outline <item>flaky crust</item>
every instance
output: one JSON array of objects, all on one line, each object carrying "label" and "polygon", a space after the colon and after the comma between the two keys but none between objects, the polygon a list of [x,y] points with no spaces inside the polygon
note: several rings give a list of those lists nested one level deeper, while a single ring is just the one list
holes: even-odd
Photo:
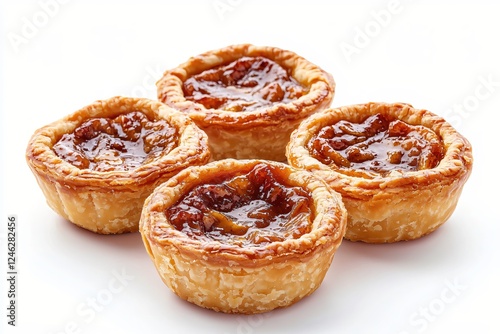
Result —
[{"label": "flaky crust", "polygon": [[[445,222],[453,213],[464,185],[471,173],[473,161],[471,144],[442,118],[426,110],[416,109],[407,104],[397,103],[373,103],[373,102],[325,110],[312,116],[302,123],[292,135],[287,148],[287,157],[290,165],[308,170],[325,180],[333,189],[341,193],[348,213],[347,239],[372,243],[380,243],[416,239],[433,231]],[[376,113],[381,113],[393,119],[399,119],[409,124],[422,125],[431,129],[441,137],[445,150],[444,158],[435,168],[409,172],[393,172],[386,177],[366,178],[346,175],[322,163],[312,156],[307,148],[307,143],[322,127],[333,124],[342,119],[359,122]]]},{"label": "flaky crust", "polygon": [[[61,216],[77,225],[97,233],[110,234],[137,231],[140,214],[144,200],[156,186],[190,165],[205,164],[210,158],[206,135],[186,116],[156,101],[138,98],[114,97],[107,100],[97,101],[53,123],[38,129],[33,135],[28,144],[26,154],[27,162],[33,173],[47,200],[48,205]],[[56,155],[52,147],[64,134],[73,132],[77,127],[90,118],[103,117],[114,117],[132,111],[140,111],[153,120],[164,119],[179,132],[178,145],[172,151],[158,159],[130,171],[122,171],[100,172],[89,169],[79,169]]]},{"label": "flaky crust", "polygon": [[140,222],[140,230],[145,246],[165,284],[180,297],[199,306],[223,312],[251,314],[269,311],[275,308],[288,306],[315,291],[322,281],[341,242],[345,232],[346,212],[339,195],[333,191],[322,181],[310,173],[279,164],[283,168],[292,170],[289,179],[291,185],[302,187],[311,193],[313,202],[313,221],[311,231],[297,239],[291,239],[254,248],[250,247],[240,247],[215,241],[204,242],[190,238],[185,234],[177,230],[169,223],[164,212],[194,186],[202,184],[216,173],[223,171],[250,171],[256,164],[264,162],[257,160],[239,160],[227,159],[214,162],[204,166],[188,168],[157,188],[145,203]]},{"label": "flaky crust", "polygon": [[[216,50],[210,51],[191,58],[186,62],[173,69],[166,71],[163,76],[157,83],[159,100],[175,108],[188,113],[198,126],[208,133],[209,139],[209,144],[214,160],[226,158],[249,159],[253,158],[280,161],[285,161],[285,147],[291,133],[298,125],[301,120],[313,113],[329,106],[334,95],[335,89],[335,83],[331,75],[312,63],[292,52],[273,47],[261,47],[248,44],[230,46]],[[277,103],[271,107],[250,111],[235,112],[218,109],[207,109],[203,105],[186,100],[182,88],[183,83],[192,76],[208,69],[234,61],[245,56],[253,57],[262,56],[274,61],[289,71],[294,78],[302,85],[309,88],[309,93],[290,103]]]}]

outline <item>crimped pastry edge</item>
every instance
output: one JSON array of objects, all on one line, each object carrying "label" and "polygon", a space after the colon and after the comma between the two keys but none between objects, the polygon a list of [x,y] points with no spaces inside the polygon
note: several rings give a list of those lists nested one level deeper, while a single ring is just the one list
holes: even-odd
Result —
[{"label": "crimped pastry edge", "polygon": [[[182,168],[197,160],[203,161],[209,154],[206,134],[198,129],[195,124],[179,112],[159,102],[143,98],[137,98],[117,96],[109,99],[96,101],[63,118],[41,128],[35,131],[28,144],[26,152],[26,156],[29,166],[40,174],[56,182],[63,182],[66,187],[93,186],[99,188],[112,187],[116,190],[122,189],[136,190],[143,184],[154,181],[160,175],[177,171]],[[135,110],[139,110],[152,119],[164,119],[177,129],[179,136],[177,147],[161,158],[141,166],[131,171],[120,171],[102,172],[78,168],[58,157],[51,148],[63,134],[72,132],[87,119],[98,117],[115,117],[123,113]]]},{"label": "crimped pastry edge", "polygon": [[[343,200],[349,214],[346,238],[355,241],[363,241],[371,243],[380,243],[416,239],[433,231],[445,222],[453,213],[464,185],[471,173],[473,161],[471,144],[442,118],[425,109],[417,109],[406,103],[390,103],[371,102],[360,104],[327,109],[309,117],[292,133],[290,142],[287,146],[287,160],[293,166],[311,171],[323,179],[335,190],[342,194]],[[367,178],[357,177],[343,174],[325,165],[310,155],[307,146],[308,141],[323,127],[343,119],[361,123],[367,116],[381,113],[414,125],[422,125],[431,129],[442,138],[446,153],[439,165],[432,169],[391,174],[385,177]]]},{"label": "crimped pastry edge", "polygon": [[[156,186],[189,165],[206,163],[210,158],[206,135],[186,116],[156,101],[147,99],[116,96],[106,100],[99,100],[63,118],[35,131],[28,144],[26,151],[26,160],[46,198],[48,205],[61,216],[77,225],[95,232],[105,234],[130,232],[138,230],[138,223],[143,202]],[[114,117],[120,114],[136,110],[142,111],[151,119],[165,119],[179,131],[178,146],[166,155],[150,163],[143,165],[132,171],[122,171],[100,172],[87,169],[79,169],[57,156],[51,148],[63,134],[71,132],[87,119],[98,117]]]},{"label": "crimped pastry edge", "polygon": [[[307,60],[291,51],[269,46],[257,46],[249,44],[238,44],[206,52],[196,56],[192,57],[175,68],[165,71],[162,77],[157,81],[158,99],[170,106],[188,113],[193,120],[202,128],[215,125],[225,127],[237,126],[243,128],[258,126],[262,125],[266,126],[279,124],[285,120],[301,119],[318,110],[325,108],[330,104],[335,92],[335,82],[332,76]],[[200,73],[205,70],[234,61],[245,56],[253,57],[262,56],[272,60],[291,72],[293,77],[304,86],[310,88],[309,93],[289,103],[280,103],[253,111],[234,112],[216,109],[207,109],[202,105],[185,99],[182,89],[183,82],[193,75]]]}]

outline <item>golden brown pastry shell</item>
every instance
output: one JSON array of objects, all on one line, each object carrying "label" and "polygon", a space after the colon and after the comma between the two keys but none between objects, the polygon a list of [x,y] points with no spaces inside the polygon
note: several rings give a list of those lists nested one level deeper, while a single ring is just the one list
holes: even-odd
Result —
[{"label": "golden brown pastry shell", "polygon": [[[335,83],[331,75],[293,52],[273,47],[264,47],[247,44],[241,44],[210,51],[191,58],[184,63],[173,69],[166,71],[163,76],[157,83],[159,100],[175,108],[187,113],[199,127],[208,133],[210,149],[214,160],[226,158],[247,159],[263,159],[279,161],[285,161],[285,147],[289,139],[290,133],[298,126],[299,122],[311,114],[329,106],[334,95],[335,89]],[[182,87],[184,82],[192,76],[217,66],[229,63],[245,56],[255,57],[262,56],[274,61],[287,70],[303,86],[309,88],[309,93],[289,103],[277,103],[270,107],[249,111],[236,112],[219,109],[207,109],[201,104],[186,100]]]},{"label": "golden brown pastry shell", "polygon": [[[415,239],[432,232],[446,221],[454,211],[465,183],[471,173],[473,161],[471,144],[442,118],[426,110],[413,108],[410,104],[396,103],[375,103],[374,102],[324,110],[306,119],[292,135],[287,148],[287,156],[289,163],[293,166],[306,169],[325,180],[332,188],[341,194],[348,213],[348,221],[346,238],[353,241],[362,241],[370,243],[381,243]],[[399,119],[411,125],[422,125],[432,130],[441,137],[445,150],[444,159],[434,168],[425,170],[406,172],[393,172],[385,177],[365,178],[346,175],[341,172],[322,163],[310,154],[306,144],[322,127],[333,124],[340,120],[359,122],[376,113],[381,113],[391,119]]]},{"label": "golden brown pastry shell", "polygon": [[[27,162],[46,198],[48,205],[61,216],[77,225],[97,233],[110,234],[137,231],[142,206],[145,199],[155,187],[188,166],[206,163],[210,158],[206,135],[185,115],[166,106],[159,102],[140,98],[114,97],[107,100],[97,101],[59,120],[37,130],[28,143],[26,154]],[[114,117],[131,111],[141,111],[152,120],[163,119],[178,130],[178,145],[173,150],[150,163],[144,164],[132,171],[121,171],[101,172],[88,169],[79,169],[56,155],[51,147],[66,133],[71,133],[87,119],[99,117]]]},{"label": "golden brown pastry shell", "polygon": [[259,247],[240,247],[215,241],[205,241],[195,240],[174,228],[168,221],[164,212],[193,187],[204,182],[215,174],[226,171],[234,172],[243,171],[247,174],[256,164],[264,162],[259,160],[240,160],[227,159],[214,162],[204,166],[188,168],[157,188],[145,203],[140,222],[140,229],[145,246],[153,261],[164,283],[181,298],[200,306],[222,312],[250,314],[266,312],[276,308],[290,305],[315,291],[320,285],[345,234],[346,214],[340,195],[333,191],[321,180],[310,173],[292,168],[286,165],[273,162],[266,162],[292,171],[289,178],[290,185],[302,187],[311,193],[313,204],[313,222],[311,231],[297,239],[291,239],[281,242],[275,242]]}]

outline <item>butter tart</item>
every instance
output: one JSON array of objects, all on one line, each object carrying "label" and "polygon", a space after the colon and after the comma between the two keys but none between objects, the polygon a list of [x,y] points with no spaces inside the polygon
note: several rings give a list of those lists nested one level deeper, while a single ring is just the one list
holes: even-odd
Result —
[{"label": "butter tart", "polygon": [[55,122],[37,130],[29,141],[26,153],[27,162],[44,194],[48,204],[53,210],[66,219],[79,226],[101,234],[110,234],[137,231],[140,215],[144,200],[154,188],[188,166],[204,164],[210,159],[207,136],[185,115],[168,107],[157,101],[138,98],[116,97],[107,100],[97,101]]},{"label": "butter tart", "polygon": [[191,58],[177,67],[167,71],[157,83],[159,100],[188,114],[202,130],[208,134],[210,148],[214,161],[225,158],[248,159],[265,159],[285,162],[285,148],[291,132],[306,117],[329,106],[334,95],[335,84],[332,76],[307,60],[292,52],[274,47],[262,47],[246,44],[227,47],[207,52]]},{"label": "butter tart", "polygon": [[308,170],[323,179],[335,190],[341,193],[348,215],[346,238],[353,241],[362,241],[370,243],[382,243],[416,239],[433,231],[449,219],[456,206],[463,188],[471,172],[473,163],[472,149],[469,142],[442,118],[426,110],[417,109],[408,104],[398,103],[367,103],[325,110],[306,119],[292,135],[287,148],[288,162],[293,166]]},{"label": "butter tart", "polygon": [[325,182],[308,172],[296,169],[282,163],[262,160],[245,160],[223,159],[201,166],[190,167],[159,186],[145,202],[140,222],[140,231],[146,248],[164,283],[181,298],[202,307],[222,312],[250,314],[266,312],[276,308],[289,306],[315,291],[321,283],[344,236],[347,215],[339,194],[330,189]]}]

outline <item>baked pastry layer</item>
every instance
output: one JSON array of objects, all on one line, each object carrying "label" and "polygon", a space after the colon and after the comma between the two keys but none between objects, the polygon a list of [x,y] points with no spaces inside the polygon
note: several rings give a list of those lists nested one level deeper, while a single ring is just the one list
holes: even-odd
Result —
[{"label": "baked pastry layer", "polygon": [[[341,242],[345,232],[346,212],[339,195],[333,191],[321,180],[310,173],[280,163],[261,160],[242,160],[224,159],[202,166],[190,167],[159,186],[145,202],[140,222],[140,229],[144,243],[164,283],[181,298],[200,306],[222,312],[251,314],[264,312],[290,305],[315,291],[320,285]],[[245,219],[236,219],[231,223],[221,222],[220,216],[234,214],[234,206],[230,200],[234,194],[252,193],[246,185],[240,186],[243,179],[227,182],[234,177],[244,176],[263,166],[275,176],[284,187],[294,191],[277,194],[274,189],[256,200],[270,202],[296,199],[294,189],[300,189],[299,194],[308,194],[308,209],[302,208],[291,217],[299,218],[292,222],[293,226],[282,230],[271,227],[279,240],[271,238],[265,240],[253,238],[249,233],[259,233],[263,236],[269,235],[269,228],[257,228],[259,222]],[[210,213],[208,219],[195,218],[197,214],[210,212],[215,207],[219,213]],[[216,192],[209,200],[201,193],[198,187],[204,187],[205,193]],[[237,206],[239,210],[251,200],[239,198]],[[184,208],[183,214],[187,213],[180,222],[177,216],[179,207]],[[187,197],[196,203],[196,211],[191,208]],[[240,234],[242,226],[251,227]],[[291,233],[300,226],[301,233]],[[300,215],[310,209],[310,215]],[[302,228],[305,221],[309,226]],[[249,212],[257,214],[257,209]],[[225,195],[220,198],[222,189]]]},{"label": "baked pastry layer", "polygon": [[[186,113],[208,134],[210,147],[214,160],[226,158],[248,159],[252,158],[285,161],[285,147],[291,133],[305,117],[330,105],[336,87],[332,76],[305,59],[292,52],[273,47],[261,47],[248,44],[230,46],[201,54],[192,58],[175,68],[167,71],[157,83],[159,100]],[[254,77],[266,77],[258,73],[269,69],[268,62],[273,62],[282,68],[273,76],[266,78],[263,84]],[[208,90],[214,85],[223,84],[223,94],[228,94],[228,100],[219,94],[220,90],[215,89],[217,96],[209,94],[215,90]],[[221,71],[222,67],[235,64],[229,72]],[[193,78],[206,81],[192,83]],[[291,79],[298,85],[289,84]],[[266,66],[260,69],[262,61]],[[229,96],[231,91],[235,91],[234,95]],[[211,80],[214,84],[205,84]],[[257,101],[254,95],[258,95]]]},{"label": "baked pastry layer", "polygon": [[[26,154],[27,162],[46,197],[48,205],[61,216],[79,226],[98,233],[110,234],[137,231],[140,214],[144,200],[155,187],[188,166],[204,164],[210,159],[206,135],[186,116],[156,101],[138,98],[115,97],[107,100],[97,101],[53,123],[38,129],[33,135],[28,144]],[[148,160],[143,161],[139,166],[126,170],[120,167],[110,171],[108,163],[104,172],[90,168],[80,168],[74,165],[75,151],[68,150],[68,142],[59,148],[69,156],[55,154],[54,147],[64,136],[73,133],[89,120],[106,118],[116,119],[131,112],[139,112],[152,122],[166,122],[177,134],[174,139],[174,145],[170,142],[163,147],[151,137],[154,133],[148,132],[151,146],[155,146],[155,154]],[[101,153],[112,153],[111,147],[107,147]],[[131,124],[130,131],[137,129],[137,125]],[[95,139],[92,134],[86,137]],[[158,150],[159,145],[164,149]]]},{"label": "baked pastry layer", "polygon": [[[349,214],[346,238],[353,241],[362,241],[372,243],[380,243],[416,239],[433,231],[445,222],[452,214],[457,204],[463,187],[471,172],[473,161],[471,144],[442,118],[426,110],[416,109],[407,104],[397,103],[366,103],[325,110],[310,117],[300,125],[292,135],[287,148],[287,156],[289,163],[293,166],[306,169],[325,180],[333,189],[341,193],[344,203]],[[429,138],[438,138],[441,143],[443,155],[428,168],[413,170],[407,170],[395,162],[393,170],[375,174],[373,170],[351,169],[333,161],[326,161],[315,153],[311,143],[321,130],[343,121],[362,123],[372,116],[379,114],[392,121],[401,121],[412,127],[419,128]]]}]

